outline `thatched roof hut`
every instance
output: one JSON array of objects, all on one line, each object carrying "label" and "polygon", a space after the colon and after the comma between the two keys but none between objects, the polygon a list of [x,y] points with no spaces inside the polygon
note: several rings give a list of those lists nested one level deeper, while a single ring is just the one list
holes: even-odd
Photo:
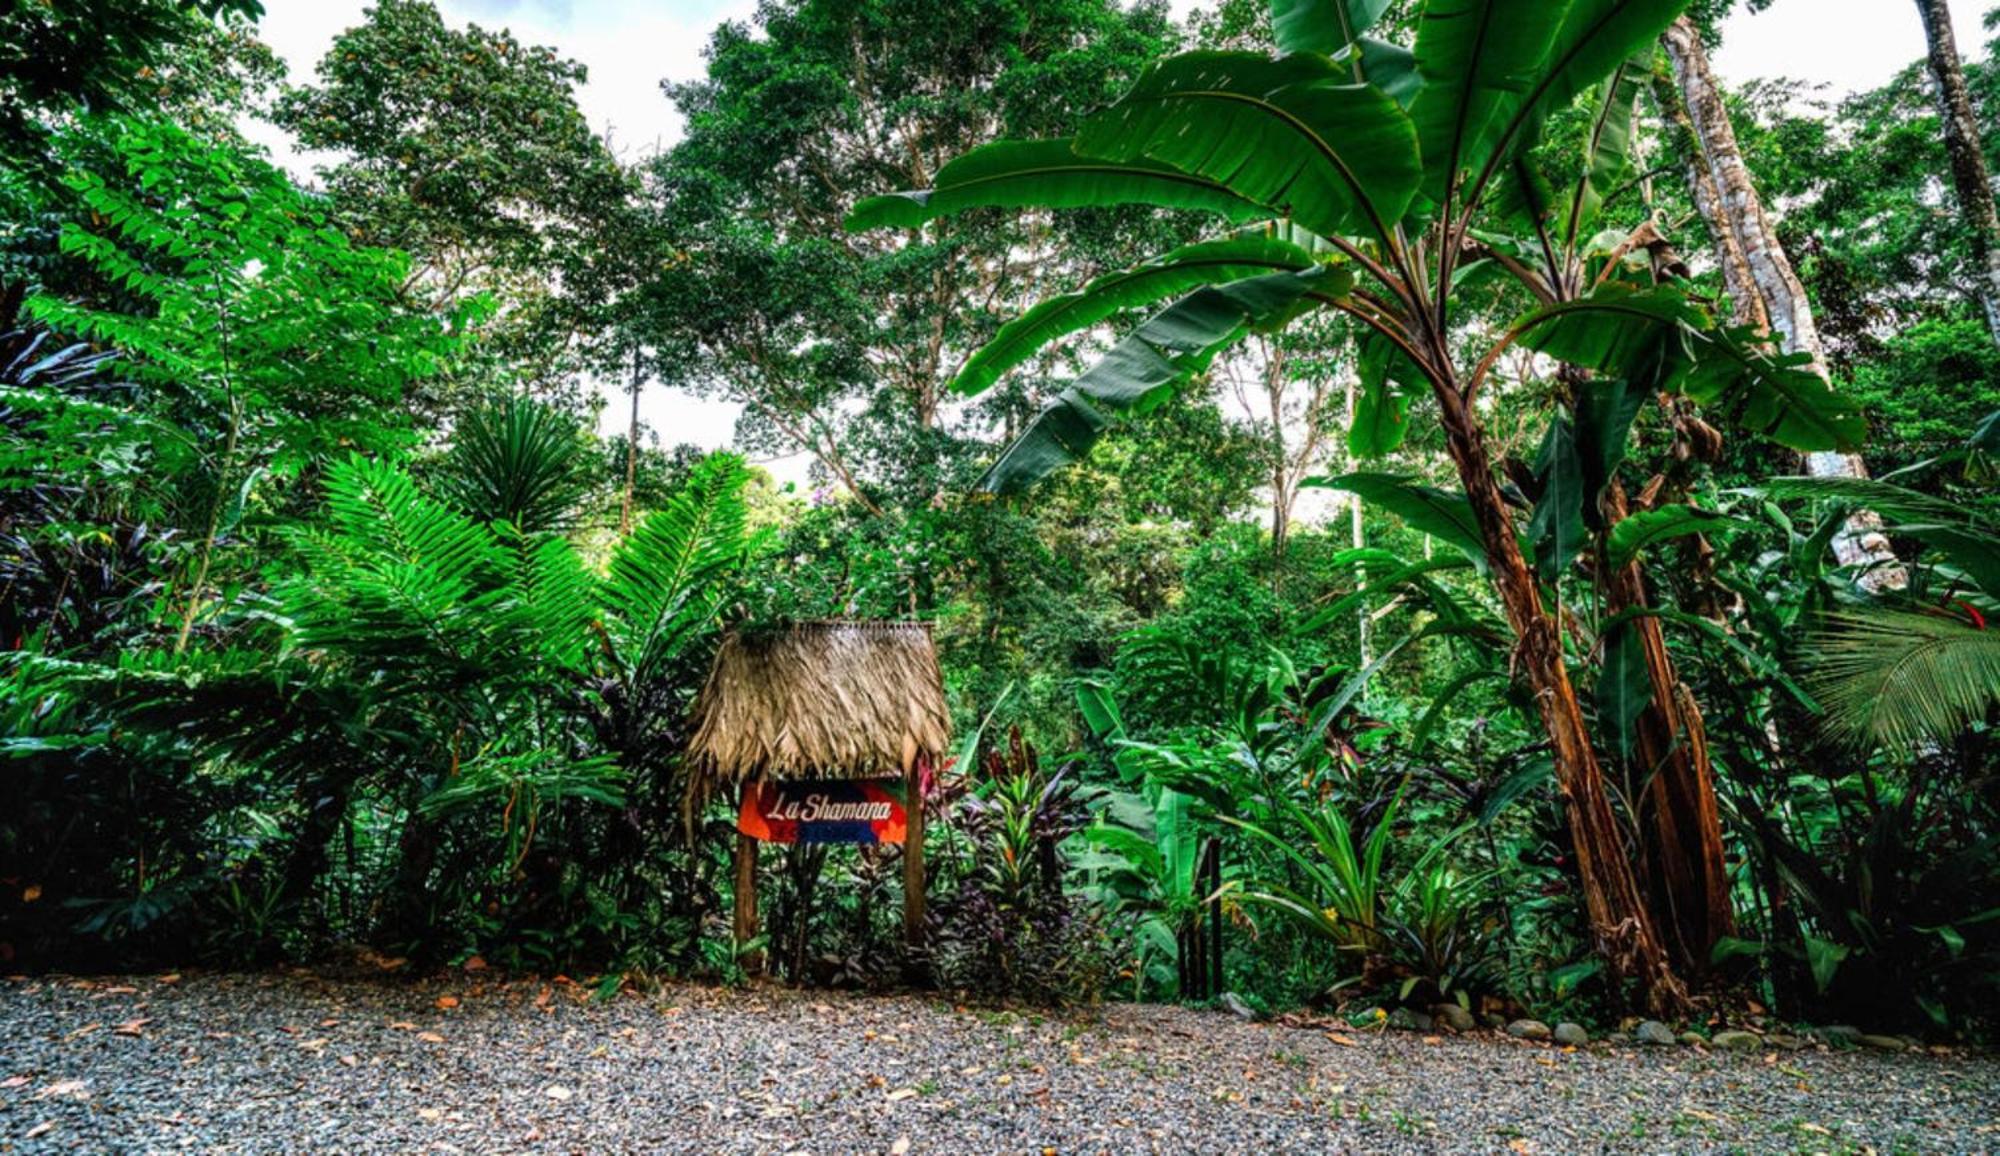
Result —
[{"label": "thatched roof hut", "polygon": [[695,732],[690,748],[699,772],[711,784],[771,780],[889,777],[908,773],[922,756],[935,766],[949,743],[949,720],[938,662],[928,626],[924,623],[827,621],[756,632],[733,631],[724,638],[695,708]]}]

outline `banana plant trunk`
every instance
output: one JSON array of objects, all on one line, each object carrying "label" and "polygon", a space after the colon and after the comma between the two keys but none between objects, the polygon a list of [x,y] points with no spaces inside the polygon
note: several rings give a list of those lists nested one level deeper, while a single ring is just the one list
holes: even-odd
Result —
[{"label": "banana plant trunk", "polygon": [[[1647,782],[1638,817],[1646,835],[1642,857],[1651,911],[1679,964],[1688,973],[1707,969],[1716,942],[1735,933],[1731,886],[1725,855],[1713,771],[1701,712],[1688,687],[1678,678],[1659,618],[1641,613],[1620,627],[1631,632],[1643,653],[1651,698],[1635,725],[1634,757]],[[1605,608],[1610,615],[1649,608],[1642,568],[1634,561],[1621,568],[1604,572]],[[1607,488],[1605,506],[1607,529],[1628,515],[1624,490],[1615,481]]]},{"label": "banana plant trunk", "polygon": [[1981,146],[1981,137],[1969,92],[1946,0],[1916,0],[1927,38],[1929,68],[1933,77],[1955,191],[1972,246],[1975,272],[1979,278],[1979,299],[1991,333],[2000,342],[2000,218]]},{"label": "banana plant trunk", "polygon": [[[1732,237],[1735,245],[1717,244],[1726,271],[1739,256],[1751,276],[1747,288],[1732,276],[1728,286],[1736,295],[1753,289],[1760,302],[1737,301],[1737,317],[1766,317],[1784,352],[1807,354],[1820,377],[1831,380],[1824,349],[1810,302],[1756,190],[1696,24],[1683,15],[1662,37],[1698,151],[1691,163],[1706,165],[1716,190],[1712,201],[1696,182],[1697,206],[1716,215],[1708,220],[1711,235]],[[1872,592],[1906,587],[1909,576],[1890,549],[1879,514],[1862,509],[1851,515],[1832,546],[1842,565],[1868,567],[1860,583]],[[1859,454],[1830,451],[1805,454],[1805,470],[1813,477],[1867,478],[1866,464]]]},{"label": "banana plant trunk", "polygon": [[1634,982],[1648,1011],[1663,1018],[1676,1017],[1687,1009],[1687,992],[1675,972],[1628,857],[1574,685],[1570,679],[1557,623],[1546,611],[1492,471],[1492,463],[1477,422],[1462,396],[1452,389],[1436,390],[1448,447],[1479,529],[1492,581],[1518,641],[1512,660],[1515,674],[1529,683],[1548,737],[1595,949],[1616,976]]}]

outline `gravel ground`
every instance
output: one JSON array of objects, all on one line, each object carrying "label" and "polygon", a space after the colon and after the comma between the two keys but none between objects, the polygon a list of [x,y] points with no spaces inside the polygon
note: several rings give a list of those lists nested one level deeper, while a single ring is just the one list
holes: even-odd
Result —
[{"label": "gravel ground", "polygon": [[1063,1017],[966,1009],[937,998],[679,987],[592,1003],[576,985],[472,975],[417,981],[343,980],[291,974],[0,981],[0,1151],[409,1152],[786,1152],[1413,1151],[1988,1151],[2000,1149],[2000,1059],[1991,1055],[1809,1051],[1727,1056],[1683,1048],[1596,1047],[1573,1052],[1484,1033],[1462,1037],[1250,1025],[1223,1014],[1123,1004]]}]

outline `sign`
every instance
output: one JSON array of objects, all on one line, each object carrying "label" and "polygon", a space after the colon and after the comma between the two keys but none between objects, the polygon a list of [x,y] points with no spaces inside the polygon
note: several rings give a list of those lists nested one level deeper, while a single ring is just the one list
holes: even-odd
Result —
[{"label": "sign", "polygon": [[899,844],[905,841],[906,825],[903,782],[895,779],[759,782],[746,790],[737,822],[739,832],[765,842],[813,844]]}]

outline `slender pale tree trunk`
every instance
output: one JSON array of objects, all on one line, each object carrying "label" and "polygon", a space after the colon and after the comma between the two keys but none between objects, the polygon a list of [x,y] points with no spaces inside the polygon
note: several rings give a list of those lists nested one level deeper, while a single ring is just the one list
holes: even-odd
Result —
[{"label": "slender pale tree trunk", "polygon": [[[1662,36],[1702,161],[1713,181],[1716,217],[1709,220],[1712,235],[1730,235],[1772,331],[1786,352],[1807,354],[1815,371],[1830,380],[1823,345],[1809,300],[1755,189],[1696,26],[1683,16]],[[1900,588],[1907,584],[1907,571],[1894,559],[1877,514],[1858,510],[1832,542],[1837,558],[1845,565],[1868,566],[1863,586],[1876,590]],[[1818,452],[1805,455],[1806,472],[1815,477],[1867,477],[1866,465],[1858,453]],[[1758,309],[1739,297],[1738,316],[1756,319]],[[1735,255],[1718,246],[1727,278]],[[1701,181],[1696,181],[1697,204],[1705,214]],[[1731,295],[1749,291],[1731,279]]]},{"label": "slender pale tree trunk", "polygon": [[636,347],[633,352],[626,471],[621,509],[620,536],[629,535],[633,521],[636,486],[636,466],[639,453],[640,427],[640,404],[642,385],[639,353]]},{"label": "slender pale tree trunk", "polygon": [[1916,0],[1927,37],[1929,70],[1933,76],[1954,187],[1971,241],[1975,267],[1980,278],[1979,298],[1991,332],[2000,343],[2000,218],[1982,150],[1981,140],[1946,0]]}]

